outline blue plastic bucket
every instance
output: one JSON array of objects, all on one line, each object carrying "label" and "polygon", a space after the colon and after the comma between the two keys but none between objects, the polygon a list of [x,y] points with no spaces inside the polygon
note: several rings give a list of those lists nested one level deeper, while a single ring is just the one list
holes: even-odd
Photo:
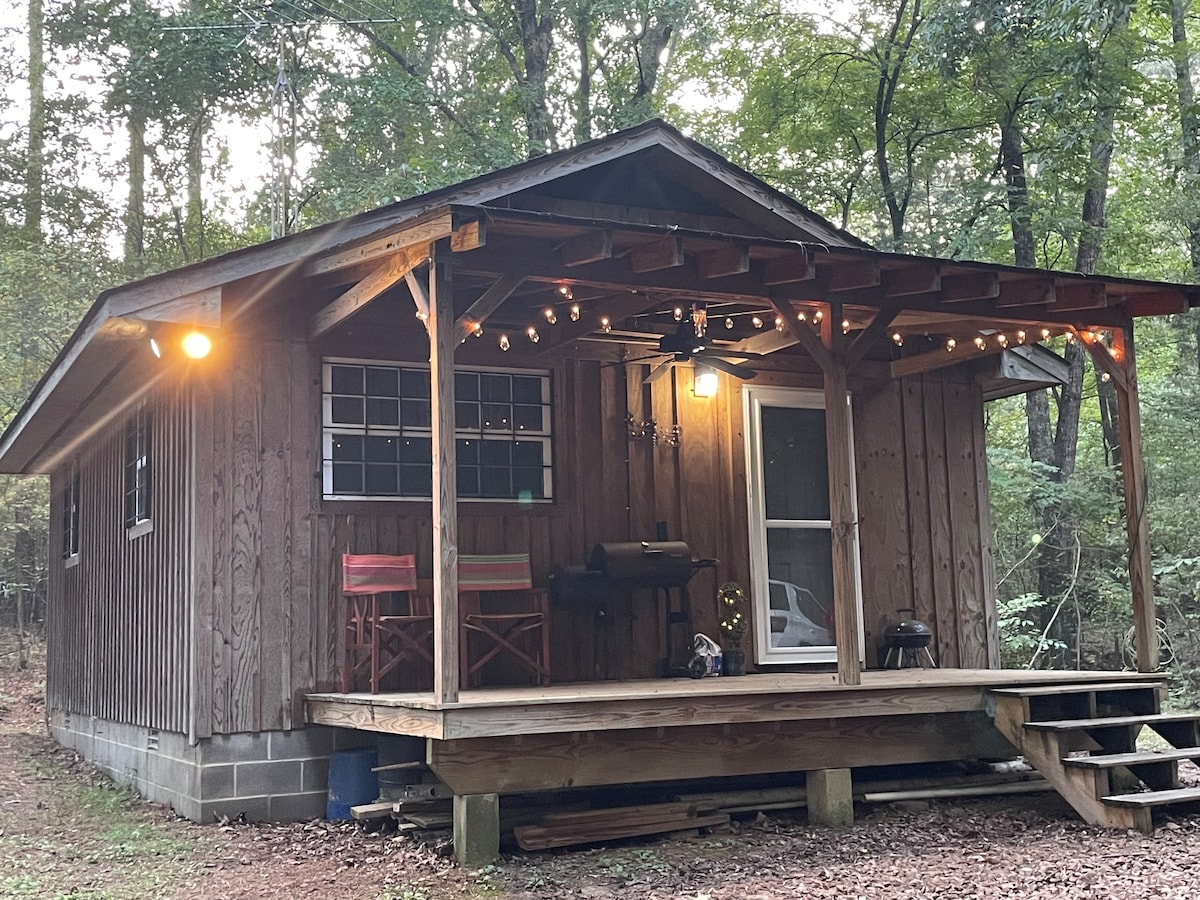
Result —
[{"label": "blue plastic bucket", "polygon": [[371,770],[378,765],[378,754],[376,748],[357,748],[334,752],[330,758],[328,782],[326,819],[335,821],[351,819],[350,807],[375,802],[379,793],[377,773]]}]

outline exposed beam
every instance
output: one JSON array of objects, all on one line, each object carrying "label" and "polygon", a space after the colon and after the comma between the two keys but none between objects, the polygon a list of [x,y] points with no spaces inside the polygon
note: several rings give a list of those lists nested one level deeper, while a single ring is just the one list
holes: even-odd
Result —
[{"label": "exposed beam", "polygon": [[[469,214],[460,209],[443,209],[398,226],[355,246],[324,253],[308,261],[303,268],[303,275],[311,277],[391,256],[398,251],[416,247],[427,255],[429,244],[443,238],[454,238],[455,232],[461,230],[458,240],[461,250],[470,247],[469,236],[479,218],[479,213]],[[483,233],[475,229],[477,236]]]},{"label": "exposed beam", "polygon": [[793,334],[790,329],[781,332],[773,328],[747,337],[733,344],[729,349],[733,351],[768,354],[796,345],[801,340]]},{"label": "exposed beam", "polygon": [[816,271],[807,252],[802,250],[786,256],[776,257],[764,260],[761,266],[761,280],[764,285],[770,286],[794,283],[812,279],[816,276]]},{"label": "exposed beam", "polygon": [[886,333],[888,328],[900,311],[894,310],[880,310],[868,326],[859,333],[847,349],[846,356],[846,369],[852,371],[871,349]]},{"label": "exposed beam", "polygon": [[730,245],[730,246],[706,252],[699,256],[697,266],[700,277],[708,279],[716,278],[748,272],[750,268],[749,248],[745,245]]},{"label": "exposed beam", "polygon": [[487,233],[486,222],[482,219],[474,219],[461,224],[454,223],[453,230],[450,235],[450,250],[456,253],[472,251],[486,245]]},{"label": "exposed beam", "polygon": [[414,269],[406,273],[405,278],[417,311],[417,316],[425,325],[428,332],[428,321],[430,314],[429,298],[427,288],[417,276]]},{"label": "exposed beam", "polygon": [[1047,308],[1052,311],[1071,311],[1101,309],[1109,306],[1109,300],[1105,286],[1102,282],[1057,285],[1054,299]]},{"label": "exposed beam", "polygon": [[[796,318],[790,307],[777,303],[773,301],[771,305],[778,316],[782,318],[787,333],[793,336],[796,340],[820,367],[827,377],[833,365],[833,361],[828,348],[821,338],[809,328],[807,324],[800,323]],[[829,315],[828,309],[824,314]]]},{"label": "exposed beam", "polygon": [[613,250],[613,234],[611,230],[604,230],[588,232],[566,240],[559,248],[559,256],[562,264],[568,267],[575,267],[611,258]]},{"label": "exposed beam", "polygon": [[1123,304],[1124,312],[1131,318],[1146,316],[1181,314],[1187,312],[1190,307],[1187,295],[1181,291],[1165,290],[1153,292],[1144,292],[1125,295]]},{"label": "exposed beam", "polygon": [[1101,340],[1089,336],[1092,332],[1080,331],[1080,339],[1092,358],[1096,366],[1113,381],[1117,388],[1123,390],[1128,388],[1126,369],[1114,358],[1115,346],[1112,352]]},{"label": "exposed beam", "polygon": [[941,299],[945,302],[955,302],[996,299],[1000,292],[1000,282],[998,274],[991,272],[978,272],[953,276],[944,274],[941,280]]},{"label": "exposed beam", "polygon": [[995,299],[995,307],[1006,308],[1020,306],[1045,306],[1054,302],[1056,295],[1054,278],[1037,278],[1005,281],[1001,283],[999,295]]},{"label": "exposed beam", "polygon": [[425,252],[411,247],[394,254],[373,272],[329,304],[314,314],[310,321],[308,336],[310,341],[316,340],[340,324],[406,276],[425,260]]},{"label": "exposed beam", "polygon": [[584,337],[601,329],[600,314],[607,315],[614,326],[625,319],[643,312],[654,304],[653,300],[643,294],[618,294],[603,303],[600,311],[586,304],[582,305],[580,320],[572,321],[560,314],[556,325],[543,330],[541,340],[530,349],[534,356],[544,356],[570,342]]},{"label": "exposed beam", "polygon": [[850,264],[820,265],[818,269],[821,281],[826,291],[833,293],[864,288],[880,286],[881,274],[878,260],[866,259]]},{"label": "exposed beam", "polygon": [[970,345],[957,347],[952,351],[942,348],[924,353],[899,359],[891,363],[891,373],[894,380],[937,370],[1002,353],[1006,348],[996,344],[990,344],[981,350]]},{"label": "exposed beam", "polygon": [[886,270],[881,273],[880,280],[884,295],[888,297],[906,296],[916,294],[934,293],[940,290],[942,283],[940,266],[935,264],[917,263],[904,268]]},{"label": "exposed beam", "polygon": [[514,291],[524,281],[523,276],[514,274],[500,276],[455,322],[454,327],[459,342],[465,341],[474,331],[476,325],[484,322]]},{"label": "exposed beam", "polygon": [[684,262],[683,238],[673,236],[634,247],[630,254],[630,263],[633,273],[640,274],[680,267]]}]

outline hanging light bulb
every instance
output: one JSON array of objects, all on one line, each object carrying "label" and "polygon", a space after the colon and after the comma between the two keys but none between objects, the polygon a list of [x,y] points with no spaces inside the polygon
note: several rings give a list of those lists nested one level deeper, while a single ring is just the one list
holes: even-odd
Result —
[{"label": "hanging light bulb", "polygon": [[978,336],[974,338],[973,342],[977,349],[982,350],[986,349],[986,341],[982,336]]},{"label": "hanging light bulb", "polygon": [[535,327],[531,326],[527,330],[527,335],[529,339],[532,343],[536,343],[541,339]]},{"label": "hanging light bulb", "polygon": [[956,346],[956,341],[953,337],[946,340],[946,348],[947,352],[953,352]]},{"label": "hanging light bulb", "polygon": [[1019,344],[1024,344],[1027,337],[1027,333],[1023,330],[1018,330],[1016,333],[1017,339]]},{"label": "hanging light bulb", "polygon": [[781,333],[784,331],[785,327],[783,318],[780,315],[775,318],[774,324],[775,330]]},{"label": "hanging light bulb", "polygon": [[997,336],[997,340],[1001,347],[1007,347],[1009,340],[1006,334],[1001,333]]},{"label": "hanging light bulb", "polygon": [[1066,342],[1069,344],[1074,344],[1076,340],[1075,332],[1066,332]]},{"label": "hanging light bulb", "polygon": [[418,310],[415,314],[415,317],[423,322],[427,322],[428,318],[428,313],[422,310]]},{"label": "hanging light bulb", "polygon": [[569,316],[572,321],[577,321],[580,319],[581,313],[580,307],[578,303],[572,303],[569,309]]},{"label": "hanging light bulb", "polygon": [[499,346],[502,351],[508,351],[510,348],[510,342],[509,337],[505,334],[501,334],[499,337]]},{"label": "hanging light bulb", "polygon": [[764,323],[761,317],[756,315],[752,317],[752,325],[757,329],[761,329]]},{"label": "hanging light bulb", "polygon": [[1042,328],[1040,333],[1043,340],[1047,340],[1051,337],[1051,333],[1050,329],[1046,328]]},{"label": "hanging light bulb", "polygon": [[557,316],[553,307],[547,307],[544,311],[544,315],[547,321],[551,325],[557,324]]},{"label": "hanging light bulb", "polygon": [[672,312],[674,320],[677,322],[682,321],[683,315],[683,307],[678,305],[674,307]]},{"label": "hanging light bulb", "polygon": [[477,322],[473,324],[471,331],[476,338],[482,337],[484,330],[481,322]]},{"label": "hanging light bulb", "polygon": [[732,317],[726,317],[725,322],[725,327],[728,329],[733,329],[734,325],[734,321]]},{"label": "hanging light bulb", "polygon": [[842,333],[845,334],[850,330],[850,323],[848,319],[844,319],[841,324],[842,329]]},{"label": "hanging light bulb", "polygon": [[611,333],[612,328],[611,326],[611,322],[608,316],[602,316],[600,320],[601,331],[606,334]]},{"label": "hanging light bulb", "polygon": [[1101,382],[1108,383],[1111,379],[1111,375],[1107,372],[1103,372],[1101,375]]},{"label": "hanging light bulb", "polygon": [[824,316],[823,311],[818,309],[812,316],[813,322],[818,323],[822,321]]},{"label": "hanging light bulb", "polygon": [[568,300],[573,299],[573,291],[570,285],[566,284],[561,284],[558,289],[558,292],[563,298]]},{"label": "hanging light bulb", "polygon": [[799,312],[797,317],[799,322],[807,322],[808,317],[806,312],[802,310]]},{"label": "hanging light bulb", "polygon": [[894,332],[892,336],[893,342],[898,346],[903,347],[903,335],[899,332]]}]

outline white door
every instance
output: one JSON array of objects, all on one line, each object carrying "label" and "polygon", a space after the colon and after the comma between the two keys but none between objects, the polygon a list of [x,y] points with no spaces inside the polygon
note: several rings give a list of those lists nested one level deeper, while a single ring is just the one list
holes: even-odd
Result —
[{"label": "white door", "polygon": [[[785,388],[745,386],[744,397],[753,600],[755,607],[757,661],[761,664],[836,662],[831,533],[824,400],[823,392]],[[860,604],[857,532],[854,538],[855,602]]]}]

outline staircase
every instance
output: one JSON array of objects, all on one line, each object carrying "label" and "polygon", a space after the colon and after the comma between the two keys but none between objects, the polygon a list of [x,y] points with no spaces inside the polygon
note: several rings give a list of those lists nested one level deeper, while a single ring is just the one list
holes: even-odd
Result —
[{"label": "staircase", "polygon": [[[1089,824],[1148,832],[1153,831],[1152,810],[1159,807],[1200,802],[1200,788],[1179,788],[1178,761],[1200,759],[1200,715],[1161,714],[1160,699],[1165,680],[993,688],[988,695],[997,728]],[[1146,725],[1173,746],[1163,751],[1138,751],[1136,739]]]}]

